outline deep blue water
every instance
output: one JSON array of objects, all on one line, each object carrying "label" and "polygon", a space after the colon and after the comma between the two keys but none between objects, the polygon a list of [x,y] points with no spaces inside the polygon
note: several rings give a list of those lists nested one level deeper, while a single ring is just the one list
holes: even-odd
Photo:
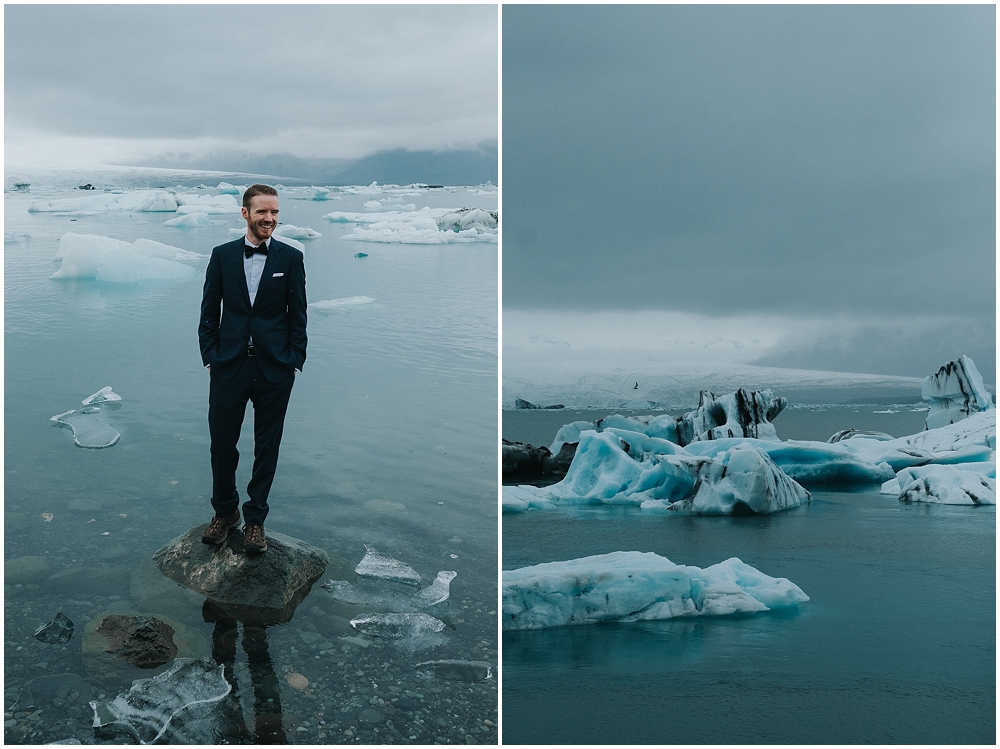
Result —
[{"label": "deep blue water", "polygon": [[[503,567],[507,569],[619,550],[653,551],[679,564],[704,567],[734,556],[772,576],[788,577],[812,598],[795,609],[743,616],[581,626],[503,633],[503,741],[511,743],[995,743],[995,507],[907,505],[874,489],[857,493],[813,492],[812,504],[769,516],[705,517],[645,515],[632,508],[589,507],[508,515],[503,518]],[[827,431],[830,416],[817,416],[816,431]],[[808,415],[795,422],[805,427],[797,436],[808,437]]]}]

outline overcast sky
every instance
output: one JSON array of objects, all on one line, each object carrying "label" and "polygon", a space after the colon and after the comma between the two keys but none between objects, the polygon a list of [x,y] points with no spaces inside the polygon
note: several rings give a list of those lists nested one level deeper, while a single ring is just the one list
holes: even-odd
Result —
[{"label": "overcast sky", "polygon": [[974,357],[990,383],[995,378],[995,6],[512,6],[503,9],[503,267],[504,341],[510,343],[572,324],[573,313],[620,310],[628,314],[606,345],[641,339],[646,348],[679,336],[662,321],[645,327],[642,309],[695,313],[699,335],[723,336],[737,318],[766,319],[768,346],[756,352],[766,364],[918,376],[964,352]]},{"label": "overcast sky", "polygon": [[66,166],[139,160],[165,153],[195,153],[229,149],[310,157],[353,158],[395,148],[446,150],[497,140],[498,19],[496,6],[282,5],[187,5],[5,5],[5,157],[7,164]]}]

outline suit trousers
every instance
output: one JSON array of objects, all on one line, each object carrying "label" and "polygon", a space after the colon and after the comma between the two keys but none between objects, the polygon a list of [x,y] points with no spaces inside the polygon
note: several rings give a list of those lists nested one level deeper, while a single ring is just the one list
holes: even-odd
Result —
[{"label": "suit trousers", "polygon": [[254,404],[254,459],[251,479],[247,487],[248,500],[243,504],[243,521],[249,525],[263,525],[269,509],[267,501],[275,473],[286,411],[294,380],[293,372],[283,382],[271,383],[263,376],[256,357],[247,356],[232,379],[223,380],[212,373],[209,398],[209,428],[211,440],[211,462],[213,474],[213,489],[212,504],[216,517],[229,516],[239,507],[239,494],[236,487],[236,471],[239,460],[238,443],[248,401]]}]

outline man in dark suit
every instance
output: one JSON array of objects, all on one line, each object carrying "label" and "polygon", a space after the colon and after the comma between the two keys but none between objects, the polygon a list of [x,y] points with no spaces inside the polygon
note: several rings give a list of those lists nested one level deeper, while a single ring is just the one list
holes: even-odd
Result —
[{"label": "man in dark suit", "polygon": [[209,419],[213,481],[212,504],[215,514],[202,539],[207,544],[220,544],[240,521],[239,498],[235,478],[239,457],[237,446],[248,400],[254,405],[254,459],[251,480],[247,487],[248,500],[243,504],[244,548],[247,553],[262,553],[267,547],[263,524],[268,512],[267,499],[274,476],[285,414],[292,386],[306,359],[306,301],[303,253],[271,237],[278,222],[279,203],[276,189],[257,183],[244,192],[242,214],[248,226],[245,236],[214,248],[207,269],[202,301],[199,338],[203,362],[210,372]]}]

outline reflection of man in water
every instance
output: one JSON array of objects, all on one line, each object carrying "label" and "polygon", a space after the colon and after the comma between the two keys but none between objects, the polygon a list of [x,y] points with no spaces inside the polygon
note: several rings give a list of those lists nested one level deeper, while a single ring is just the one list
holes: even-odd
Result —
[{"label": "reflection of man in water", "polygon": [[202,539],[206,543],[219,545],[240,521],[239,498],[235,478],[239,457],[237,446],[248,400],[254,404],[254,462],[243,510],[245,551],[252,554],[267,551],[263,525],[269,510],[267,500],[275,472],[284,419],[295,376],[301,371],[306,357],[306,309],[305,276],[302,252],[271,237],[278,222],[279,202],[275,188],[256,183],[244,192],[242,214],[248,226],[245,236],[214,248],[206,273],[199,329],[199,339],[203,362],[210,372],[209,419],[213,481],[212,503],[215,514]]}]

